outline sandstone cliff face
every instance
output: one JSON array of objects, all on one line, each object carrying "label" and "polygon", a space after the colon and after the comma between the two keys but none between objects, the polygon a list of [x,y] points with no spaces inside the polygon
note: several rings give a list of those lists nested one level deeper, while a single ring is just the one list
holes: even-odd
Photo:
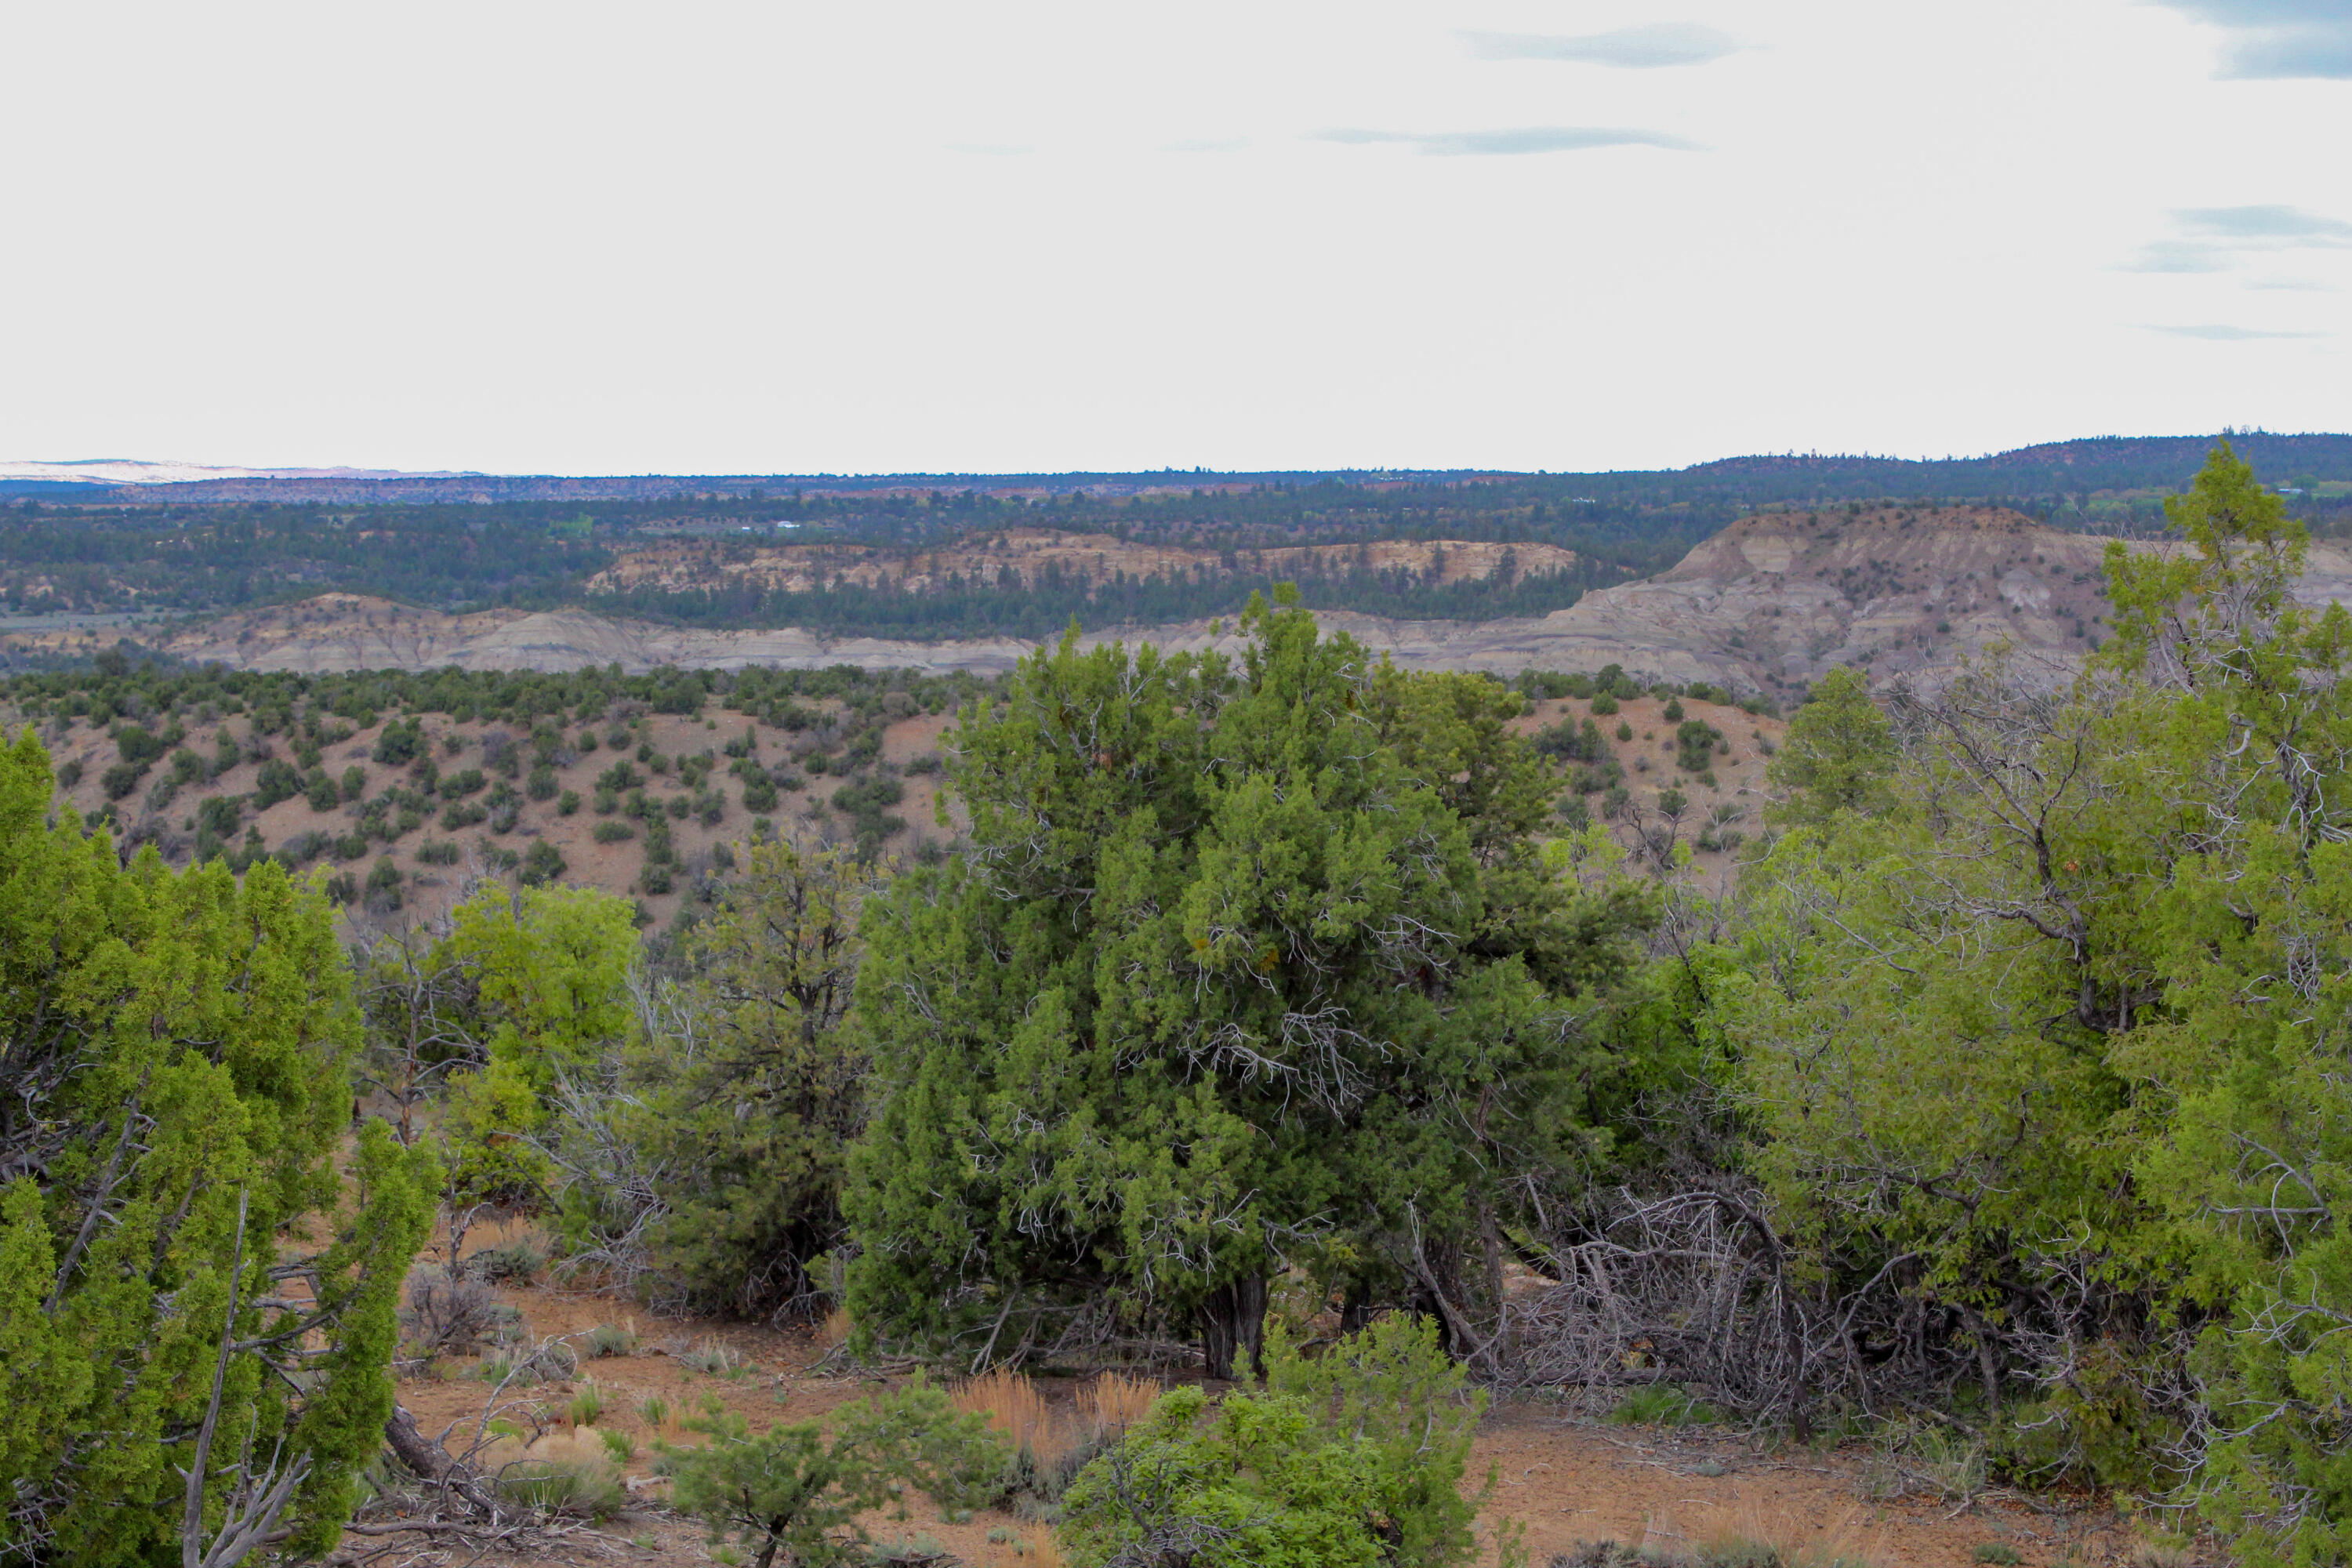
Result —
[{"label": "sandstone cliff face", "polygon": [[1435,566],[1441,582],[1484,581],[1499,570],[1507,553],[1520,577],[1547,574],[1573,566],[1577,552],[1555,545],[1451,541],[1388,541],[1359,545],[1289,546],[1233,552],[1121,542],[1101,533],[1067,533],[1051,530],[1011,529],[982,532],[956,545],[916,552],[835,543],[777,544],[704,540],[673,541],[631,550],[586,585],[592,595],[639,588],[684,591],[747,584],[773,591],[805,592],[832,582],[924,592],[944,588],[952,577],[968,585],[1012,579],[1031,586],[1050,572],[1068,581],[1099,584],[1120,574],[1131,578],[1269,574],[1342,574],[1359,565],[1381,572],[1400,568],[1425,575]]},{"label": "sandstone cliff face", "polygon": [[[2105,634],[2101,538],[2050,531],[2018,514],[1987,508],[1888,509],[1754,515],[1706,541],[1659,577],[1589,593],[1576,605],[1543,617],[1481,622],[1399,621],[1331,611],[1318,617],[1411,668],[1517,671],[1528,668],[1591,670],[1614,662],[1642,680],[1707,681],[1768,693],[1797,686],[1837,664],[1864,665],[1878,681],[1943,670],[1998,642],[2015,647],[2055,671],[2074,667]],[[439,668],[562,669],[614,663],[634,673],[665,663],[703,668],[859,666],[991,673],[1009,668],[1035,645],[1010,637],[940,643],[818,636],[803,630],[709,631],[604,617],[581,610],[448,615],[333,593],[295,605],[237,614],[160,635],[151,624],[129,633],[189,660],[264,670]],[[1173,649],[1237,645],[1229,622],[1213,637],[1207,621],[1090,633],[1085,643],[1150,641]],[[2308,602],[2352,602],[2352,553],[2315,546],[2300,592]],[[0,638],[22,647],[93,653],[126,633],[123,626],[89,626]]]}]

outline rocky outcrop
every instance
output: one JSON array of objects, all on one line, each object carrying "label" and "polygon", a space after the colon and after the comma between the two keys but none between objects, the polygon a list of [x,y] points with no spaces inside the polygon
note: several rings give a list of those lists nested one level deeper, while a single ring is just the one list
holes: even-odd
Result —
[{"label": "rocky outcrop", "polygon": [[[1589,593],[1575,606],[1538,618],[1478,622],[1402,621],[1330,611],[1318,617],[1409,667],[1516,672],[1523,668],[1593,669],[1614,662],[1641,679],[1706,680],[1764,693],[1797,687],[1834,665],[1861,665],[1877,680],[1933,673],[1999,642],[2017,647],[2055,669],[2074,666],[2105,633],[2101,538],[2051,531],[2016,513],[1990,508],[1890,509],[1758,513],[1709,538],[1659,577]],[[1035,645],[1012,637],[947,642],[824,637],[801,629],[710,631],[599,616],[581,609],[451,616],[339,593],[156,634],[151,626],[131,634],[184,658],[270,671],[437,668],[563,669],[612,663],[635,672],[667,663],[702,668],[859,666],[990,673],[1009,668]],[[1088,634],[1088,645],[1116,638],[1181,649],[1235,644],[1231,626],[1201,621]],[[2318,545],[2301,591],[2308,601],[2352,603],[2352,554]],[[0,639],[54,652],[95,652],[124,633],[121,626],[84,626]]]}]

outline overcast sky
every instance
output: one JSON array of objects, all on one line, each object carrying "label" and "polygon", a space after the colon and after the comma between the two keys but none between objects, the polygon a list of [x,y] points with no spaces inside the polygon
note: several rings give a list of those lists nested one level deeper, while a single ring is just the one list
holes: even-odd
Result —
[{"label": "overcast sky", "polygon": [[2352,0],[1895,0],[1111,3],[303,5],[14,5],[1,10],[0,458],[116,457],[529,472],[723,472],[1340,467],[1640,468],[1790,448],[1939,456],[2093,434],[2352,428]]}]

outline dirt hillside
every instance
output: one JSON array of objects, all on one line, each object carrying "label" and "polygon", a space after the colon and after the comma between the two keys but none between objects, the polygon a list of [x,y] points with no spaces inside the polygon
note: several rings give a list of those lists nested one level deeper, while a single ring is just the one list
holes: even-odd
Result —
[{"label": "dirt hillside", "polygon": [[[514,826],[499,834],[482,807],[500,786],[502,756],[515,771],[509,792],[533,761],[528,737],[503,727],[428,714],[420,721],[440,784],[425,795],[415,825],[389,844],[358,837],[362,803],[390,788],[417,789],[415,771],[372,760],[383,722],[323,748],[319,763],[336,779],[356,767],[361,788],[321,810],[300,793],[254,810],[266,753],[292,756],[285,737],[256,742],[248,717],[225,717],[190,729],[186,746],[216,756],[226,739],[244,759],[208,778],[182,785],[159,805],[145,788],[116,805],[124,828],[181,864],[193,850],[205,802],[219,797],[247,797],[225,841],[233,849],[249,826],[272,852],[310,838],[316,864],[364,879],[383,857],[401,873],[399,899],[361,898],[347,911],[356,927],[380,927],[438,916],[478,878],[511,874],[505,861],[544,841],[562,858],[561,880],[641,900],[653,921],[665,926],[708,892],[739,847],[762,831],[819,843],[854,838],[855,817],[832,805],[844,777],[809,771],[827,735],[823,725],[798,733],[768,729],[733,713],[694,718],[643,713],[623,721],[567,729],[551,761],[558,793],[545,801],[516,795]],[[1698,873],[1713,880],[1728,875],[1732,854],[1761,820],[1764,763],[1786,725],[1727,706],[1684,699],[1687,716],[1713,724],[1725,738],[1705,775],[1678,768],[1675,730],[1660,701],[1643,696],[1597,722],[1631,797],[1646,816],[1670,788],[1688,802],[1675,834],[1695,847]],[[871,777],[902,792],[886,812],[905,824],[880,841],[884,852],[908,858],[935,852],[961,830],[958,816],[938,821],[940,745],[953,716],[919,713],[889,722]],[[52,721],[42,731],[71,805],[87,816],[105,805],[100,779],[118,755],[105,731]],[[648,832],[623,811],[597,811],[597,780],[624,761],[635,770],[650,802],[662,809],[677,856],[667,891],[646,877]],[[757,737],[757,761],[792,784],[761,827],[722,750],[749,729]],[[1591,716],[1589,700],[1538,700],[1514,726],[1525,733]],[[716,797],[716,820],[705,822],[702,807]],[[578,797],[572,812],[562,810],[563,793]],[[347,837],[349,855],[324,842]],[[811,702],[819,716],[838,705]]]}]

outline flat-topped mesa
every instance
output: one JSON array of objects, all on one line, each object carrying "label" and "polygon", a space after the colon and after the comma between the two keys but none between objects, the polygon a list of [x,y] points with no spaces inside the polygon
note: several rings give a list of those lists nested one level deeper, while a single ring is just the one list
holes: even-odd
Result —
[{"label": "flat-topped mesa", "polygon": [[1485,581],[1507,569],[1517,578],[1568,571],[1579,561],[1576,551],[1545,543],[1397,539],[1351,543],[1224,550],[1126,541],[1108,534],[1010,527],[980,530],[961,540],[921,550],[823,541],[751,543],[735,539],[676,540],[631,549],[585,584],[591,596],[645,589],[671,592],[749,587],[790,594],[844,584],[931,593],[955,583],[1036,584],[1048,575],[1097,586],[1122,575],[1128,579],[1345,574],[1352,571],[1401,572],[1440,582]]}]

